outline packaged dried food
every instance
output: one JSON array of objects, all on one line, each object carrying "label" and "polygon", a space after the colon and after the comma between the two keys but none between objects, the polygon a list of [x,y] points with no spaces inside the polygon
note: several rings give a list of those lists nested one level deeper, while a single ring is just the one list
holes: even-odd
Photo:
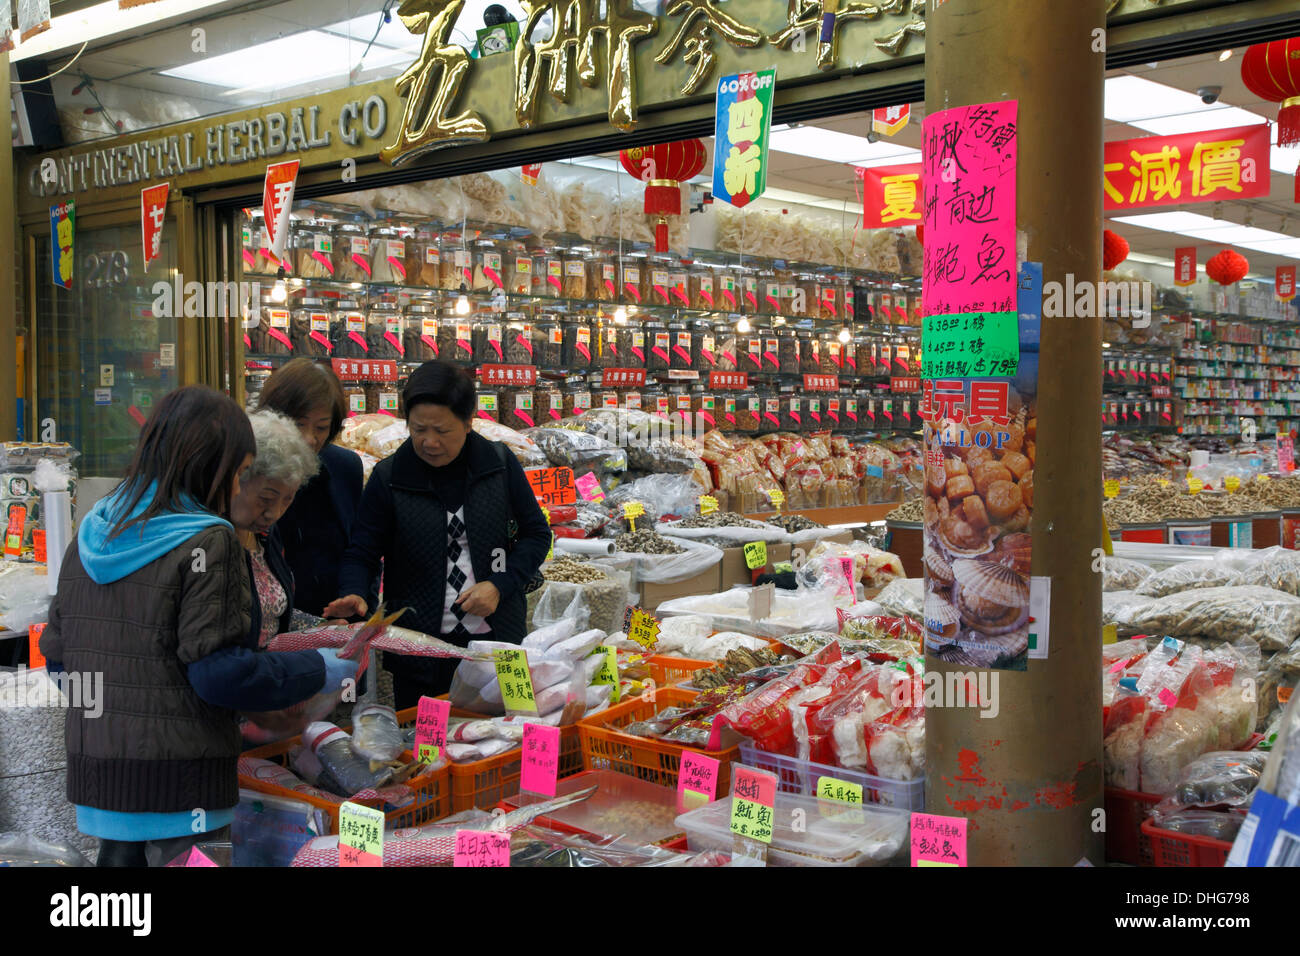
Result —
[{"label": "packaged dried food", "polygon": [[805,402],[802,396],[783,394],[780,399],[780,426],[782,430],[797,432],[805,430],[807,426],[807,420]]},{"label": "packaged dried food", "polygon": [[534,266],[534,257],[525,249],[520,247],[515,249],[508,249],[505,254],[506,258],[504,280],[504,287],[507,292],[513,295],[531,296],[533,292]]},{"label": "packaged dried food", "polygon": [[812,392],[806,395],[804,411],[806,431],[817,431],[827,427],[829,423],[825,416],[824,407],[825,399],[821,393]]},{"label": "packaged dried food", "polygon": [[519,386],[510,386],[503,389],[500,394],[501,410],[500,420],[503,424],[521,431],[526,428],[534,428],[538,423],[535,413],[535,392],[531,387]]},{"label": "packaged dried food", "polygon": [[706,266],[700,266],[693,269],[689,276],[689,291],[690,307],[703,310],[713,311],[719,308],[716,290],[716,281],[713,269]]},{"label": "packaged dried food", "polygon": [[476,396],[476,412],[475,417],[486,420],[499,423],[501,419],[500,408],[500,394],[496,388],[479,383]]},{"label": "packaged dried food", "polygon": [[515,365],[531,365],[535,364],[541,332],[530,323],[526,314],[521,312],[513,312],[508,314],[504,333],[505,363]]},{"label": "packaged dried food", "polygon": [[678,369],[692,369],[696,367],[694,362],[695,356],[692,351],[692,335],[685,322],[673,322],[668,325],[671,345],[670,350],[670,367]]},{"label": "packaged dried food", "polygon": [[329,357],[333,347],[331,336],[332,313],[327,310],[325,300],[314,298],[303,298],[292,312],[292,343],[296,354],[314,357]]},{"label": "packaged dried food", "polygon": [[[744,272],[741,277],[740,284],[742,294],[741,299],[741,311],[745,314],[762,314],[762,301],[765,291],[761,286],[760,277],[752,272]],[[779,296],[774,301],[779,302]]]},{"label": "packaged dried food", "polygon": [[649,278],[648,267],[644,260],[638,260],[623,263],[620,268],[619,301],[631,304],[640,305],[648,302],[648,292],[647,285]]},{"label": "packaged dried food", "polygon": [[785,270],[780,270],[776,272],[775,280],[778,286],[778,296],[779,306],[776,311],[782,315],[803,317],[806,313],[806,305],[805,298],[794,274]]},{"label": "packaged dried food", "polygon": [[718,360],[717,341],[713,324],[705,320],[698,320],[692,324],[692,339],[693,365],[703,374],[716,369]]},{"label": "packaged dried food", "polygon": [[1163,818],[1175,813],[1193,808],[1236,807],[1250,804],[1270,754],[1260,751],[1213,751],[1202,755],[1184,767],[1172,793],[1153,808],[1151,813],[1163,827]]},{"label": "packaged dried food", "polygon": [[566,466],[576,469],[589,469],[601,476],[611,471],[620,472],[626,469],[627,457],[624,451],[617,446],[597,435],[561,428],[539,428],[527,432],[527,437],[531,438],[546,455],[553,466]]},{"label": "packaged dried food", "polygon": [[668,264],[662,261],[651,261],[647,266],[649,274],[647,300],[650,305],[666,306],[671,304],[672,297],[670,279],[671,274]]},{"label": "packaged dried food", "polygon": [[761,330],[756,327],[751,327],[750,331],[739,335],[737,339],[739,363],[739,370],[752,374],[761,372],[763,368],[763,340],[761,334]]},{"label": "packaged dried food", "polygon": [[[497,243],[491,240],[479,239],[473,243],[473,280],[470,289],[481,292],[492,292],[505,289],[505,278],[503,266],[503,255]],[[530,259],[529,274],[529,291],[531,291],[531,261]]]},{"label": "packaged dried food", "polygon": [[619,348],[620,367],[641,369],[646,367],[647,340],[644,328],[638,323],[619,327]]},{"label": "packaged dried food", "polygon": [[404,321],[395,301],[378,301],[371,304],[367,317],[366,337],[368,349],[367,357],[373,359],[401,360],[404,356]]},{"label": "packaged dried food", "polygon": [[777,352],[780,372],[786,374],[797,374],[800,369],[800,358],[801,348],[806,342],[808,334],[789,327],[783,327],[777,330],[778,347]]},{"label": "packaged dried food", "polygon": [[[590,291],[594,300],[602,302],[617,302],[623,300],[618,266],[615,262],[591,258],[587,262]],[[639,290],[639,273],[634,284]]]},{"label": "packaged dried food", "polygon": [[562,260],[562,269],[563,273],[561,294],[566,298],[575,299],[585,299],[594,294],[594,289],[589,287],[588,264],[584,257],[575,253],[566,253]]},{"label": "packaged dried food", "polygon": [[691,402],[693,429],[691,433],[696,436],[701,436],[711,429],[716,428],[721,425],[716,394],[701,386],[697,386],[691,393]]},{"label": "packaged dried food", "polygon": [[670,366],[670,356],[671,342],[669,330],[660,322],[656,321],[645,322],[644,328],[646,337],[646,358],[645,367],[651,371],[667,370]]},{"label": "packaged dried food", "polygon": [[856,375],[857,370],[856,347],[856,339],[850,336],[848,341],[841,341],[837,334],[836,338],[840,348],[840,374],[848,376]]},{"label": "packaged dried food", "polygon": [[[1173,565],[1139,579],[1135,586],[1115,589],[1133,589],[1140,595],[1151,597],[1161,597],[1194,588],[1226,586],[1237,583],[1240,573],[1237,569],[1211,559],[1184,562]],[[1112,557],[1103,560],[1115,561]]]},{"label": "packaged dried food", "polygon": [[775,273],[771,270],[762,270],[756,275],[757,302],[755,311],[759,314],[768,315],[776,315],[781,313],[781,285]]},{"label": "packaged dried food", "polygon": [[579,370],[591,368],[592,359],[592,335],[591,326],[586,318],[569,316],[563,320],[563,337],[562,364],[565,369]]},{"label": "packaged dried food", "polygon": [[502,364],[505,360],[505,331],[503,325],[494,319],[484,320],[480,319],[474,323],[472,338],[474,363],[479,365],[486,364]]},{"label": "packaged dried food", "polygon": [[321,220],[299,220],[292,223],[289,242],[292,249],[293,275],[305,279],[334,279],[333,241],[332,224]]},{"label": "packaged dried food", "polygon": [[431,303],[413,302],[406,310],[405,322],[404,357],[407,362],[422,362],[439,358],[438,329],[438,320],[435,307]]},{"label": "packaged dried food", "polygon": [[366,335],[366,317],[355,300],[340,299],[332,327],[334,338],[333,356],[344,358],[368,358],[369,346]]},{"label": "packaged dried food", "polygon": [[365,414],[367,410],[367,398],[365,388],[358,383],[344,383],[343,390],[347,404],[348,414],[353,415]]},{"label": "packaged dried food", "polygon": [[411,284],[433,289],[443,288],[442,258],[438,234],[422,228],[414,238],[408,241],[408,248],[411,258],[408,268],[411,274]]},{"label": "packaged dried food", "polygon": [[535,364],[542,368],[553,370],[563,367],[564,351],[564,331],[558,319],[552,315],[543,315],[538,324],[537,346],[535,350]]},{"label": "packaged dried food", "polygon": [[1123,634],[1148,633],[1176,636],[1203,636],[1229,641],[1245,637],[1254,640],[1262,649],[1272,651],[1285,650],[1300,634],[1300,597],[1257,586],[1226,586],[1194,589],[1156,598],[1139,599],[1121,607],[1114,613],[1115,620]]},{"label": "packaged dried food", "polygon": [[689,274],[678,269],[671,272],[669,276],[670,304],[682,308],[690,308],[691,300],[689,289]]},{"label": "packaged dried food", "polygon": [[371,281],[379,283],[404,285],[408,283],[409,270],[406,238],[402,233],[410,231],[391,226],[381,226],[372,229],[369,236],[369,241],[371,256]]},{"label": "packaged dried food", "polygon": [[371,248],[365,226],[358,223],[341,223],[336,226],[333,238],[335,270],[334,278],[339,281],[352,282],[370,282],[372,273],[371,258]]},{"label": "packaged dried food", "polygon": [[261,246],[262,227],[263,221],[261,216],[244,218],[240,234],[242,267],[245,272],[261,274],[268,270],[259,260],[258,252]]},{"label": "packaged dried food", "polygon": [[451,237],[450,242],[445,235],[441,251],[441,280],[440,287],[449,291],[469,291],[474,288],[474,251],[464,245],[461,236]]},{"label": "packaged dried food", "polygon": [[689,429],[692,418],[690,394],[688,386],[678,384],[670,386],[668,393],[670,408],[669,419],[677,426]]},{"label": "packaged dried food", "polygon": [[842,286],[843,320],[847,325],[857,320],[856,305],[856,296],[854,287],[851,283],[847,283]]},{"label": "packaged dried food", "polygon": [[840,374],[842,367],[841,349],[838,334],[834,332],[828,332],[820,335],[819,339],[820,353],[820,361],[819,370],[821,374],[836,375]]},{"label": "packaged dried food", "polygon": [[564,416],[564,398],[563,391],[557,386],[550,384],[539,384],[534,391],[534,403],[539,424],[546,422],[559,422]]}]

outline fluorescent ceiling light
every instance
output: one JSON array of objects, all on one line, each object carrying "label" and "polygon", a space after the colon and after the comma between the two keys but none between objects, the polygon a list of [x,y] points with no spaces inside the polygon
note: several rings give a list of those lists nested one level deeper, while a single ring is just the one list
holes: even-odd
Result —
[{"label": "fluorescent ceiling light", "polygon": [[1213,228],[1227,228],[1236,224],[1222,220],[1215,220],[1208,216],[1180,211],[1111,217],[1112,221],[1160,231],[1175,232],[1183,232],[1194,229],[1205,230]]},{"label": "fluorescent ceiling light", "polygon": [[1104,115],[1107,120],[1128,124],[1157,135],[1170,135],[1266,123],[1266,117],[1220,102],[1205,104],[1198,95],[1140,77],[1124,75],[1110,78],[1105,81]]},{"label": "fluorescent ceiling light", "polygon": [[[294,87],[329,77],[347,76],[361,56],[365,42],[315,30],[308,30],[227,53],[209,57],[158,72],[165,75],[237,91]],[[372,48],[366,57],[369,68],[409,62],[410,54],[386,48]]]},{"label": "fluorescent ceiling light", "polygon": [[[107,0],[76,12],[51,17],[51,28],[21,44],[10,55],[11,61],[55,55],[60,51],[73,50],[83,43],[116,36],[128,38],[138,35],[148,26],[173,18],[183,17],[187,23],[195,21],[206,9],[223,6],[228,0],[163,0],[119,10],[118,0]],[[14,40],[19,39],[15,30]]]},{"label": "fluorescent ceiling light", "polygon": [[1278,232],[1251,227],[1188,212],[1169,212],[1119,217],[1113,217],[1111,221],[1166,232],[1177,233],[1212,244],[1239,247],[1274,255],[1300,258],[1300,239]]},{"label": "fluorescent ceiling light", "polygon": [[1130,253],[1126,259],[1136,262],[1172,268],[1175,264],[1174,260],[1141,253]]},{"label": "fluorescent ceiling light", "polygon": [[777,151],[835,163],[858,165],[877,165],[920,161],[920,151],[888,141],[870,142],[866,137],[810,126],[798,127],[778,126],[772,129],[769,140],[769,148]]},{"label": "fluorescent ceiling light", "polygon": [[[410,53],[417,54],[424,40],[423,35],[411,34],[399,18],[394,15],[388,23],[383,23],[378,11],[321,27],[320,31],[360,40],[367,44],[374,35],[374,47],[397,49]],[[380,27],[376,36],[376,26]]]},{"label": "fluorescent ceiling light", "polygon": [[1300,259],[1300,238],[1290,237],[1282,237],[1274,239],[1239,243],[1243,247],[1267,254]]}]

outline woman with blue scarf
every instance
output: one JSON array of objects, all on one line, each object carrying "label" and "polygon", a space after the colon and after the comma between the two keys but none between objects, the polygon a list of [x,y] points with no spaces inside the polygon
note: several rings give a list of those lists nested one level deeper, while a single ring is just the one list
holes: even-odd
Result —
[{"label": "woman with blue scarf", "polygon": [[79,830],[100,839],[99,866],[164,866],[198,842],[225,839],[238,799],[236,763],[242,746],[237,712],[278,710],[340,686],[355,673],[355,663],[339,660],[333,650],[274,653],[258,652],[256,634],[250,634],[250,583],[244,550],[228,518],[241,473],[253,462],[256,448],[248,418],[231,398],[204,386],[188,386],[166,395],[142,429],[137,449],[119,489],[95,505],[67,550],[40,647],[52,672],[103,673],[103,710],[97,717],[75,707],[67,713],[67,797],[76,807]]}]

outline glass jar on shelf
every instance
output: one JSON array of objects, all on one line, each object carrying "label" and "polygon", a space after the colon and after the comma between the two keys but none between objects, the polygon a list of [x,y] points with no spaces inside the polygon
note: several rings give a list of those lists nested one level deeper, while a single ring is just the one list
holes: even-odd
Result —
[{"label": "glass jar on shelf", "polygon": [[829,428],[828,420],[826,416],[826,392],[810,391],[804,395],[804,405],[805,431],[822,431]]},{"label": "glass jar on shelf", "polygon": [[779,345],[778,335],[779,327],[774,325],[762,328],[763,342],[763,354],[762,371],[770,373],[776,373],[780,371]]},{"label": "glass jar on shelf", "polygon": [[638,388],[633,388],[624,391],[621,397],[621,407],[628,410],[637,411],[643,410],[643,393]]},{"label": "glass jar on shelf", "polygon": [[607,387],[602,384],[592,388],[592,395],[593,409],[615,409],[619,408],[620,397],[618,391],[613,386]]},{"label": "glass jar on shelf", "polygon": [[332,312],[326,299],[312,297],[304,297],[297,302],[291,314],[292,342],[294,353],[299,356],[318,357],[330,357],[333,346],[331,335]]},{"label": "glass jar on shelf", "polygon": [[686,322],[669,322],[668,327],[670,339],[670,358],[669,367],[675,369],[695,369],[695,365],[691,345],[692,339],[691,332]]},{"label": "glass jar on shelf", "polygon": [[358,283],[367,283],[371,281],[371,248],[366,226],[356,222],[344,222],[336,225],[333,238],[335,267],[334,278],[339,281]]},{"label": "glass jar on shelf", "polygon": [[505,363],[513,365],[533,365],[537,363],[542,331],[532,324],[528,315],[523,312],[512,312],[507,314],[507,319],[504,336],[505,346]]},{"label": "glass jar on shelf", "polygon": [[366,407],[370,413],[387,415],[397,417],[399,409],[399,393],[396,382],[384,382],[371,381],[362,383],[365,395]]},{"label": "glass jar on shelf", "polygon": [[741,269],[739,275],[737,283],[740,291],[740,312],[746,315],[763,314],[762,302],[765,292],[762,281],[763,277],[751,269]]},{"label": "glass jar on shelf", "polygon": [[[474,268],[471,289],[476,292],[491,294],[498,291],[505,291],[506,283],[501,246],[493,239],[478,239],[472,244]],[[531,259],[530,261],[530,283],[531,281]]]},{"label": "glass jar on shelf", "polygon": [[540,380],[534,390],[534,400],[535,416],[539,425],[549,421],[560,421],[564,416],[565,403],[563,390],[553,382],[544,382]]},{"label": "glass jar on shelf", "polygon": [[717,342],[713,322],[707,319],[698,319],[691,323],[692,353],[694,366],[707,382],[707,373],[715,369],[718,361],[717,348]]},{"label": "glass jar on shelf", "polygon": [[777,389],[769,387],[763,387],[756,389],[762,400],[762,412],[758,431],[765,434],[782,430],[782,406],[781,395]]},{"label": "glass jar on shelf", "polygon": [[410,362],[423,362],[439,358],[438,329],[437,307],[430,301],[413,301],[406,307],[405,322],[404,360]]},{"label": "glass jar on shelf", "polygon": [[545,249],[534,258],[534,294],[557,298],[564,297],[565,277],[565,263],[563,253],[560,249]]},{"label": "glass jar on shelf", "polygon": [[806,414],[805,399],[798,393],[782,393],[779,397],[779,410],[780,430],[798,433],[806,429]]},{"label": "glass jar on shelf", "polygon": [[563,391],[563,409],[565,418],[581,415],[592,408],[592,396],[589,385],[585,380],[579,380],[566,385]]},{"label": "glass jar on shelf", "polygon": [[838,331],[835,336],[840,351],[839,374],[843,376],[852,376],[856,374],[856,341],[850,329],[846,340]]},{"label": "glass jar on shelf", "polygon": [[686,384],[673,383],[666,390],[669,402],[669,419],[676,427],[687,428],[691,427],[692,413],[690,388]]},{"label": "glass jar on shelf", "polygon": [[803,345],[802,333],[788,326],[783,326],[777,330],[777,335],[779,371],[783,374],[797,374],[800,370],[800,356]]},{"label": "glass jar on shelf", "polygon": [[562,320],[563,330],[563,351],[562,364],[566,369],[585,370],[590,368],[592,363],[592,335],[590,321],[583,315],[568,315]]},{"label": "glass jar on shelf", "polygon": [[795,282],[797,291],[794,300],[794,315],[801,318],[805,317],[814,318],[818,317],[820,313],[820,308],[818,295],[819,287],[817,276],[806,274],[797,276]]},{"label": "glass jar on shelf", "polygon": [[558,317],[553,314],[543,314],[537,324],[538,334],[537,338],[536,363],[539,367],[549,370],[557,370],[563,367],[564,351],[564,330]]},{"label": "glass jar on shelf", "polygon": [[403,234],[405,230],[393,225],[386,224],[372,227],[369,235],[370,259],[370,281],[387,285],[410,285],[407,247],[407,241]]},{"label": "glass jar on shelf", "polygon": [[594,293],[594,288],[590,286],[589,281],[587,260],[584,255],[575,251],[566,251],[562,257],[562,266],[563,274],[561,295],[566,298],[574,300],[583,300],[596,297]]},{"label": "glass jar on shelf", "polygon": [[672,303],[670,262],[665,257],[657,257],[648,263],[650,277],[647,300],[649,305],[665,307]]},{"label": "glass jar on shelf", "polygon": [[820,341],[816,332],[808,330],[799,330],[799,336],[801,341],[799,373],[806,374],[818,372],[820,367]]},{"label": "glass jar on shelf", "polygon": [[471,291],[474,287],[474,250],[467,245],[462,234],[458,233],[442,235],[440,242],[441,255],[440,286],[444,290],[456,292],[463,291]]},{"label": "glass jar on shelf", "polygon": [[662,371],[670,368],[670,353],[671,347],[670,334],[666,326],[658,320],[651,320],[644,324],[646,351],[645,349],[646,361],[645,366],[649,372]]},{"label": "glass jar on shelf", "polygon": [[688,272],[683,269],[678,262],[669,274],[670,304],[675,307],[682,308],[690,308],[692,303],[690,292],[690,277]]},{"label": "glass jar on shelf", "polygon": [[263,260],[260,254],[263,243],[263,219],[260,215],[255,217],[250,216],[243,219],[240,232],[242,268],[246,274],[275,274],[276,270]]},{"label": "glass jar on shelf", "polygon": [[718,371],[737,371],[740,366],[740,335],[736,332],[734,320],[716,322],[713,328],[715,351],[715,360],[713,368]]},{"label": "glass jar on shelf", "polygon": [[500,406],[500,393],[497,387],[479,382],[476,389],[476,407],[475,416],[479,418],[499,423],[501,419]]},{"label": "glass jar on shelf", "polygon": [[537,423],[535,404],[536,393],[533,386],[517,385],[508,385],[500,390],[501,422],[517,430],[534,427]]},{"label": "glass jar on shelf", "polygon": [[593,356],[592,367],[602,369],[606,368],[621,367],[621,362],[618,341],[619,328],[609,315],[603,315],[599,318],[592,320],[592,346]]},{"label": "glass jar on shelf", "polygon": [[706,432],[719,427],[719,418],[716,394],[703,385],[696,385],[691,391],[691,424],[693,436],[697,438],[702,437]]},{"label": "glass jar on shelf", "polygon": [[648,303],[648,292],[649,272],[644,258],[623,258],[619,271],[620,278],[619,293],[619,301],[627,304],[640,306]]},{"label": "glass jar on shelf", "polygon": [[842,317],[845,324],[850,325],[857,320],[855,288],[850,282],[842,282],[839,288],[839,295],[842,302]]},{"label": "glass jar on shelf", "polygon": [[776,280],[779,286],[779,308],[775,311],[779,314],[794,317],[802,317],[806,312],[806,308],[796,274],[788,269],[781,269],[776,271]]},{"label": "glass jar on shelf", "polygon": [[817,313],[819,317],[833,322],[845,321],[844,314],[844,306],[841,286],[835,281],[827,277],[823,277],[816,287],[818,309]]},{"label": "glass jar on shelf", "polygon": [[350,298],[342,298],[338,302],[332,329],[334,337],[332,354],[334,357],[356,359],[369,357],[369,346],[366,334],[367,329],[366,314],[362,310],[358,300]]},{"label": "glass jar on shelf", "polygon": [[764,333],[768,331],[768,327],[755,322],[750,325],[749,331],[738,336],[738,348],[739,370],[751,374],[763,372],[763,345]]},{"label": "glass jar on shelf", "polygon": [[589,296],[596,301],[614,303],[621,301],[619,268],[617,263],[609,256],[592,251],[585,255]]},{"label": "glass jar on shelf", "polygon": [[292,274],[298,278],[307,279],[333,280],[334,276],[333,239],[333,225],[326,220],[296,220],[291,223],[289,242],[291,248]]},{"label": "glass jar on shelf", "polygon": [[284,356],[293,354],[291,311],[286,303],[278,303],[265,296],[261,300],[258,329],[261,355]]},{"label": "glass jar on shelf", "polygon": [[769,269],[762,269],[756,274],[757,284],[757,300],[756,313],[764,315],[776,315],[781,313],[781,285],[775,270]]},{"label": "glass jar on shelf", "polygon": [[829,375],[839,375],[842,370],[842,353],[837,331],[826,330],[818,333],[820,356],[819,373]]},{"label": "glass jar on shelf", "polygon": [[411,278],[407,284],[433,289],[442,288],[442,258],[439,234],[427,227],[421,227],[408,242],[408,250],[411,256],[409,267]]},{"label": "glass jar on shelf", "polygon": [[642,393],[643,410],[662,419],[670,421],[673,409],[669,393],[662,387],[656,383],[647,385]]},{"label": "glass jar on shelf", "polygon": [[505,348],[504,329],[496,314],[488,314],[479,318],[474,322],[472,339],[473,351],[473,361],[476,365],[491,364],[503,364],[505,360]]},{"label": "glass jar on shelf", "polygon": [[724,313],[740,314],[742,310],[743,291],[740,287],[738,274],[736,270],[728,267],[722,267],[715,272],[715,286],[716,310]]},{"label": "glass jar on shelf", "polygon": [[[503,241],[499,246],[503,262],[503,289],[512,296],[532,296],[534,292],[535,260],[533,254],[521,242]],[[490,286],[487,291],[495,291]]]},{"label": "glass jar on shelf", "polygon": [[395,298],[386,298],[373,301],[368,308],[366,328],[367,357],[371,359],[400,360],[404,357],[404,324],[402,314],[399,310]]},{"label": "glass jar on shelf", "polygon": [[366,390],[360,382],[344,382],[343,391],[346,403],[347,411],[349,417],[360,414],[364,414],[368,411]]},{"label": "glass jar on shelf", "polygon": [[717,311],[720,307],[718,302],[716,274],[712,266],[697,265],[690,271],[689,284],[690,308],[707,311]]},{"label": "glass jar on shelf", "polygon": [[450,333],[448,347],[442,350],[442,360],[460,364],[472,364],[474,360],[474,322],[471,316],[454,314],[454,319],[447,328]]}]

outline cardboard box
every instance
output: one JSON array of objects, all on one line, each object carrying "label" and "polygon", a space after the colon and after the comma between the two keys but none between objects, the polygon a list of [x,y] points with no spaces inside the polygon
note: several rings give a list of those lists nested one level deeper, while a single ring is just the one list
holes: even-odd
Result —
[{"label": "cardboard box", "polygon": [[[737,585],[749,585],[752,581],[752,576],[744,555],[743,547],[724,549],[721,565],[720,583],[723,591]],[[791,561],[793,547],[789,544],[779,544],[767,543],[768,564],[763,570],[770,573],[774,564]]]},{"label": "cardboard box", "polygon": [[639,583],[639,607],[648,612],[654,613],[659,605],[666,601],[676,598],[704,594],[716,594],[721,590],[719,564],[683,580],[667,584],[643,582]]}]

